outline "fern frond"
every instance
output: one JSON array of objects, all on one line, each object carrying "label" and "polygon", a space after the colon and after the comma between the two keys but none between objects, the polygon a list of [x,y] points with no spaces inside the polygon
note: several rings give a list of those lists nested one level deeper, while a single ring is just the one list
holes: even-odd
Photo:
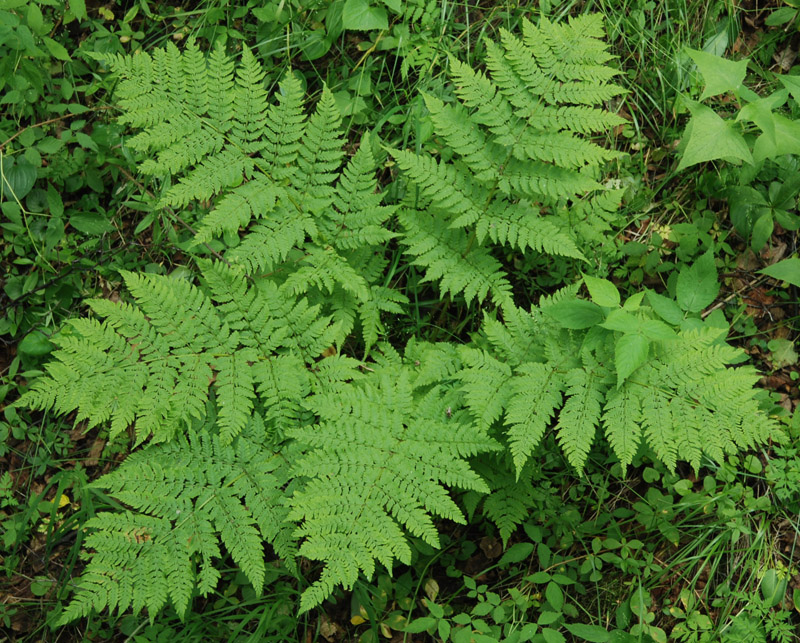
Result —
[{"label": "fern frond", "polygon": [[377,182],[375,174],[376,162],[371,149],[371,138],[366,134],[362,139],[358,149],[343,170],[335,189],[334,208],[325,219],[325,237],[335,247],[340,250],[353,250],[369,246],[380,247],[397,235],[384,225],[395,211],[395,207],[381,205],[384,196],[377,190]]},{"label": "fern frond", "polygon": [[640,396],[642,407],[642,420],[644,431],[649,444],[653,449],[657,457],[661,460],[671,469],[675,468],[677,460],[677,443],[675,431],[677,425],[673,417],[669,396],[652,386]]},{"label": "fern frond", "polygon": [[274,209],[266,219],[252,226],[244,240],[226,253],[226,258],[232,262],[245,266],[250,273],[267,272],[272,271],[276,265],[284,261],[291,250],[302,244],[307,235],[316,232],[316,223],[306,212],[292,208],[279,207]]},{"label": "fern frond", "polygon": [[[301,192],[307,191],[312,194],[326,197],[324,201],[328,207],[334,191],[331,186],[337,178],[342,157],[344,140],[341,131],[341,115],[331,92],[326,88],[323,92],[314,112],[309,120],[300,146],[298,158],[298,172],[296,189]],[[324,207],[317,206],[314,210],[321,211]]]},{"label": "fern frond", "polygon": [[604,377],[590,368],[577,368],[567,372],[564,377],[566,385],[566,400],[560,412],[556,430],[558,439],[569,461],[578,471],[582,471],[598,425],[604,396]]},{"label": "fern frond", "polygon": [[369,290],[366,282],[360,274],[338,253],[332,248],[320,248],[310,247],[297,270],[289,276],[284,285],[290,291],[296,293],[306,293],[312,286],[332,294],[335,284],[361,301],[369,299]]},{"label": "fern frond", "polygon": [[475,227],[476,236],[479,243],[483,243],[487,237],[496,243],[519,248],[523,252],[528,248],[552,255],[559,255],[584,260],[584,256],[578,249],[573,239],[561,230],[550,218],[540,216],[529,203],[521,202],[514,208],[497,201],[482,216]]},{"label": "fern frond", "polygon": [[338,583],[351,587],[360,571],[370,577],[376,560],[390,568],[394,559],[409,563],[411,553],[402,528],[436,547],[438,535],[431,518],[433,514],[463,523],[463,517],[443,485],[486,491],[485,483],[471,470],[465,459],[473,454],[497,449],[496,443],[468,423],[447,416],[448,401],[437,387],[424,395],[415,394],[405,373],[392,382],[383,376],[378,383],[367,383],[362,387],[345,387],[337,394],[322,394],[311,397],[308,403],[320,418],[320,423],[310,428],[292,431],[290,435],[309,448],[308,454],[296,465],[296,472],[311,479],[304,489],[294,494],[290,518],[303,521],[296,534],[304,539],[299,551],[300,555],[327,563],[321,577],[302,595],[301,608],[304,612],[322,601]]},{"label": "fern frond", "polygon": [[267,93],[264,85],[265,79],[265,73],[261,65],[253,55],[249,48],[244,46],[240,63],[236,71],[233,107],[233,118],[230,131],[230,141],[243,152],[248,155],[258,152],[264,145],[263,139],[267,128]]},{"label": "fern frond", "polygon": [[[224,445],[218,438],[191,432],[167,445],[153,446],[131,455],[117,470],[94,482],[132,509],[116,513],[102,512],[87,522],[86,527],[90,532],[84,544],[92,552],[75,597],[62,616],[63,623],[88,614],[93,609],[123,612],[131,608],[135,614],[146,609],[152,616],[169,601],[181,617],[186,613],[199,575],[201,594],[214,590],[219,573],[211,562],[221,556],[221,542],[259,593],[262,587],[265,571],[263,541],[274,543],[279,553],[291,561],[294,551],[293,539],[284,524],[286,513],[281,501],[288,471],[282,459],[259,442],[257,425],[231,445]],[[193,562],[196,557],[200,563],[200,572],[195,571]]]},{"label": "fern frond", "polygon": [[497,527],[505,548],[509,539],[519,525],[529,516],[531,509],[539,503],[542,492],[535,487],[534,472],[529,464],[515,476],[508,465],[496,457],[486,458],[476,468],[486,479],[492,491],[483,499],[483,512]]},{"label": "fern frond", "polygon": [[488,192],[470,183],[468,178],[451,165],[437,162],[429,157],[418,156],[410,152],[397,150],[392,152],[399,166],[419,188],[422,195],[434,211],[446,213],[451,217],[453,227],[463,227],[471,224],[480,218],[482,210],[487,201]]},{"label": "fern frond", "polygon": [[389,288],[381,286],[371,286],[369,298],[365,301],[361,302],[358,309],[358,313],[361,324],[365,355],[376,342],[380,334],[384,332],[384,326],[381,320],[380,312],[387,312],[400,316],[404,311],[403,306],[409,303],[408,298],[403,294]]},{"label": "fern frond", "polygon": [[294,177],[296,170],[295,161],[301,147],[301,139],[304,133],[305,116],[302,110],[304,95],[299,79],[290,72],[280,86],[280,92],[277,97],[277,105],[271,105],[267,113],[265,140],[261,155],[267,163],[266,172],[275,179],[286,179]]},{"label": "fern frond", "polygon": [[421,213],[416,213],[409,210],[401,213],[399,219],[408,232],[402,243],[408,246],[407,252],[415,256],[414,264],[424,266],[426,270],[425,281],[441,280],[441,287],[444,293],[462,294],[469,303],[473,298],[482,301],[490,295],[497,302],[502,304],[510,301],[511,285],[504,275],[499,262],[492,257],[486,249],[479,246],[474,247],[465,256],[464,251],[468,247],[466,234],[462,231],[449,229],[441,221]]},{"label": "fern frond", "polygon": [[[464,260],[475,250],[473,241],[487,250],[492,243],[583,260],[575,240],[591,235],[592,243],[600,243],[598,229],[607,230],[607,221],[584,205],[585,217],[595,225],[572,226],[560,220],[562,211],[569,212],[573,204],[591,200],[587,195],[602,194],[605,189],[595,178],[603,164],[619,156],[586,137],[588,133],[607,131],[624,120],[597,106],[624,90],[608,82],[617,72],[607,68],[607,46],[595,36],[603,27],[578,21],[573,25],[553,25],[544,20],[539,27],[527,24],[541,40],[534,43],[530,33],[524,41],[501,29],[501,44],[487,42],[487,73],[479,72],[451,57],[448,64],[456,99],[450,104],[432,96],[423,96],[434,131],[444,147],[438,160],[429,155],[390,150],[402,174],[415,189],[408,192],[404,203],[409,209],[428,212],[440,228],[444,221],[454,228],[467,228],[468,243],[458,236],[436,242],[459,246]],[[446,271],[431,269],[434,265],[454,267],[453,261],[444,264],[426,252],[430,230],[428,217],[404,215],[407,243],[418,264],[428,266],[427,279],[439,279]],[[506,278],[499,266],[493,280],[497,286]],[[499,303],[510,305],[508,296],[492,297]],[[452,292],[452,286],[442,281],[442,291]],[[485,296],[480,289],[472,294],[481,301]],[[573,46],[581,49],[580,55],[569,49]],[[545,211],[559,216],[542,216]]]},{"label": "fern frond", "polygon": [[461,389],[465,396],[466,404],[482,429],[487,430],[502,414],[509,395],[509,387],[512,376],[511,367],[497,360],[484,351],[464,348],[462,352],[462,361],[466,367],[458,373],[457,378],[462,382]]},{"label": "fern frond", "polygon": [[539,444],[557,409],[561,407],[566,383],[561,374],[550,364],[527,363],[520,367],[512,381],[510,396],[507,406],[505,421],[510,449],[516,471],[516,477],[519,478],[535,447]]},{"label": "fern frond", "polygon": [[603,410],[602,421],[605,434],[614,452],[624,467],[628,466],[637,452],[641,438],[641,432],[642,414],[639,397],[630,388],[631,384],[626,384],[621,388],[613,391],[609,394]]},{"label": "fern frond", "polygon": [[[206,243],[223,234],[231,234],[238,233],[240,229],[247,228],[253,219],[267,217],[274,209],[278,202],[287,198],[284,190],[276,186],[261,175],[256,175],[253,179],[235,188],[222,197],[214,209],[201,220],[194,240],[196,245]],[[304,238],[299,234],[299,239]],[[297,235],[291,239],[297,239]]]}]

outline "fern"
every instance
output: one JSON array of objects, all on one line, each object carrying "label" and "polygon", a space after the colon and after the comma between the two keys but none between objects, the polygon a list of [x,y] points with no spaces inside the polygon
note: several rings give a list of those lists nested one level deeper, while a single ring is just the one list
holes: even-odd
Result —
[{"label": "fern", "polygon": [[490,350],[463,347],[460,370],[442,376],[458,383],[475,424],[499,438],[512,458],[515,474],[493,471],[497,481],[484,505],[485,514],[497,524],[504,539],[527,514],[519,502],[525,496],[527,469],[536,450],[548,432],[553,432],[569,463],[582,472],[600,429],[612,452],[625,467],[641,452],[648,452],[674,470],[679,461],[686,461],[697,471],[704,457],[721,463],[725,456],[781,436],[775,421],[760,410],[754,386],[759,376],[752,366],[729,367],[740,361],[741,351],[724,343],[724,329],[686,330],[666,333],[650,308],[641,305],[637,311],[638,319],[646,328],[659,327],[658,339],[653,339],[649,357],[627,377],[621,378],[615,373],[613,347],[622,334],[598,325],[578,332],[563,327],[565,307],[576,302],[563,292],[555,301],[543,299],[541,306],[526,313],[517,308],[504,309],[506,324],[487,318],[483,329]]},{"label": "fern", "polygon": [[[78,420],[86,419],[91,427],[110,420],[112,438],[133,425],[137,444],[151,437],[153,442],[171,440],[195,419],[204,419],[206,405],[213,389],[218,410],[217,422],[222,440],[228,444],[249,421],[257,394],[272,387],[269,368],[261,363],[274,358],[276,353],[298,355],[298,359],[282,359],[289,381],[306,379],[305,370],[329,346],[342,340],[337,326],[302,299],[297,301],[284,289],[269,284],[260,290],[253,286],[248,287],[241,273],[222,264],[204,263],[210,294],[185,281],[158,276],[122,273],[137,305],[113,304],[106,300],[89,301],[91,309],[106,320],[104,324],[87,319],[71,321],[72,334],[63,336],[44,377],[38,380],[20,402],[35,408],[52,408],[61,414],[79,409]],[[274,404],[274,395],[264,397]]]},{"label": "fern", "polygon": [[85,540],[86,549],[95,550],[80,580],[79,591],[62,616],[63,623],[99,610],[140,612],[144,607],[154,615],[169,601],[182,618],[196,589],[203,596],[214,589],[220,574],[213,561],[221,556],[220,541],[259,592],[265,577],[263,541],[269,542],[290,567],[297,551],[291,530],[287,524],[283,501],[288,472],[285,459],[264,443],[264,425],[256,414],[235,445],[226,446],[211,432],[194,430],[168,444],[133,453],[116,471],[93,484],[109,491],[131,509],[120,512],[100,512],[84,525],[93,532]]},{"label": "fern", "polygon": [[440,540],[430,514],[464,523],[463,516],[443,485],[486,492],[489,488],[469,467],[465,459],[477,453],[493,450],[500,446],[463,419],[463,415],[444,412],[456,405],[456,398],[437,388],[415,392],[405,371],[391,373],[395,382],[384,376],[361,387],[346,387],[312,398],[308,403],[321,420],[317,425],[296,430],[291,434],[301,443],[315,449],[296,464],[295,473],[311,479],[293,498],[290,518],[302,521],[297,534],[305,539],[298,553],[308,558],[325,561],[326,567],[318,581],[304,594],[301,608],[308,609],[327,597],[338,583],[351,588],[360,570],[371,577],[376,559],[391,570],[393,558],[408,564],[412,556],[401,527],[436,548]]},{"label": "fern", "polygon": [[[359,575],[412,559],[411,536],[437,547],[439,519],[466,521],[453,495],[463,491],[470,514],[480,501],[505,542],[537,501],[535,453],[549,433],[579,474],[602,439],[625,467],[645,452],[674,468],[679,460],[699,464],[763,442],[777,433],[774,422],[761,411],[753,389],[757,376],[752,366],[731,367],[740,357],[714,329],[669,329],[639,297],[614,310],[576,299],[577,286],[565,288],[527,311],[517,307],[499,251],[534,252],[579,260],[614,222],[618,194],[598,184],[600,165],[616,156],[587,138],[621,122],[598,105],[618,94],[598,18],[580,18],[566,25],[524,23],[522,40],[503,31],[500,45],[487,44],[487,75],[450,60],[456,99],[425,98],[442,150],[440,158],[396,150],[390,153],[409,186],[401,205],[384,205],[375,175],[377,142],[367,135],[346,161],[340,113],[326,88],[307,115],[300,83],[291,73],[283,80],[278,98],[270,103],[263,69],[246,48],[237,65],[219,47],[206,56],[194,45],[110,59],[118,75],[123,122],[139,130],[130,145],[145,157],[140,168],[162,182],[161,205],[196,212],[196,280],[122,273],[132,301],[91,300],[92,318],[74,320],[54,339],[59,349],[19,404],[74,416],[88,428],[107,425],[112,439],[132,431],[137,450],[114,472],[96,481],[126,508],[100,513],[86,524],[88,563],[63,622],[103,609],[155,613],[170,602],[183,617],[194,595],[212,592],[220,575],[214,561],[227,553],[259,592],[264,582],[265,542],[297,574],[297,556],[321,562],[321,572],[302,595],[301,611],[322,603],[338,585],[352,587]],[[409,269],[389,245],[396,241],[443,293],[498,305],[485,311],[482,332],[465,345],[408,340],[403,350],[381,341],[385,315],[402,315],[407,298],[391,286]],[[647,348],[635,364],[620,348],[633,341]],[[589,314],[590,323],[575,323],[576,312]],[[209,261],[206,243],[222,258]]]},{"label": "fern", "polygon": [[[514,326],[519,333],[521,310],[511,311],[511,329],[489,320],[484,328],[492,349],[488,354],[470,347],[463,363],[468,367],[455,373],[476,423],[485,427],[504,417],[505,433],[518,475],[547,430],[552,428],[570,463],[580,471],[584,466],[599,427],[623,466],[631,463],[643,441],[672,470],[679,460],[687,461],[697,470],[703,455],[720,462],[726,454],[761,443],[777,432],[774,422],[759,410],[753,387],[759,376],[751,366],[728,367],[739,360],[740,351],[722,343],[719,329],[683,331],[653,342],[652,353],[628,378],[619,383],[609,348],[614,345],[615,334],[598,326],[579,334],[559,326],[559,309],[547,301],[543,308],[531,310],[528,343],[537,346],[533,359],[513,363],[513,375],[504,363],[507,342]],[[639,311],[642,319],[656,321],[650,309],[642,306]],[[471,361],[497,366],[469,367]],[[481,378],[482,388],[472,385]]]},{"label": "fern", "polygon": [[[620,87],[609,82],[616,72],[604,65],[610,58],[598,36],[603,32],[599,17],[577,18],[567,26],[542,21],[537,27],[526,21],[524,41],[502,30],[502,46],[487,41],[487,76],[452,58],[449,62],[456,96],[452,105],[432,96],[424,96],[434,131],[446,148],[442,160],[399,150],[391,151],[397,165],[414,188],[407,199],[408,212],[399,218],[406,232],[407,252],[415,257],[414,263],[425,267],[428,280],[442,280],[441,287],[451,293],[463,290],[466,300],[491,298],[506,307],[510,289],[502,267],[488,255],[495,244],[582,260],[576,237],[562,217],[549,214],[583,201],[594,202],[585,194],[603,191],[596,179],[598,167],[617,156],[584,137],[588,133],[606,130],[624,121],[618,117],[595,106],[623,92]],[[583,53],[566,57],[570,64],[558,64],[564,51]]]},{"label": "fern", "polygon": [[[143,130],[128,142],[133,149],[150,156],[139,165],[142,172],[162,179],[164,187],[159,206],[203,210],[199,202],[213,201],[213,208],[198,220],[195,247],[223,236],[228,246],[224,259],[245,269],[248,274],[281,273],[296,294],[308,295],[310,302],[325,306],[333,293],[346,306],[336,311],[339,318],[361,321],[369,345],[382,326],[374,311],[395,311],[396,307],[384,305],[387,296],[371,289],[378,286],[379,272],[366,281],[373,256],[396,236],[384,226],[395,210],[382,204],[375,176],[376,163],[370,138],[365,136],[356,154],[342,167],[344,141],[340,115],[332,94],[325,88],[309,118],[304,111],[304,94],[298,78],[290,73],[282,80],[276,102],[269,102],[263,68],[246,47],[237,66],[218,47],[206,58],[191,40],[182,54],[173,44],[151,55],[111,56],[108,61],[122,79],[117,94],[124,111],[122,122]],[[404,295],[392,292],[391,299],[396,305],[406,303]]]}]

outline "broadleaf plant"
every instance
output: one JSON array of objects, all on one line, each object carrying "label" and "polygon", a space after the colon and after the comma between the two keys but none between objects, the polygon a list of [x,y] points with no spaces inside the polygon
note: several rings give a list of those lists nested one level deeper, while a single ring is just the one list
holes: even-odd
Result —
[{"label": "broadleaf plant", "polygon": [[[458,491],[484,497],[484,513],[498,524],[504,541],[526,515],[536,451],[550,431],[579,475],[602,433],[605,447],[625,466],[648,454],[674,469],[680,459],[698,469],[704,457],[716,459],[767,440],[776,427],[758,407],[752,367],[728,368],[740,358],[718,329],[681,327],[682,319],[660,320],[657,306],[644,305],[642,292],[623,300],[614,283],[586,274],[591,302],[578,297],[577,281],[525,311],[518,303],[498,251],[567,256],[587,273],[587,248],[612,225],[620,195],[601,184],[602,163],[616,156],[587,137],[622,121],[598,105],[618,95],[599,17],[580,17],[566,24],[524,22],[522,39],[503,31],[501,45],[487,43],[489,76],[451,59],[454,100],[426,96],[442,156],[390,150],[406,189],[401,203],[387,206],[378,190],[370,135],[346,161],[340,115],[327,89],[307,116],[300,84],[291,73],[283,79],[276,100],[269,102],[263,69],[247,49],[237,64],[218,48],[204,55],[195,44],[109,59],[121,80],[118,92],[124,122],[139,131],[129,144],[146,157],[140,168],[162,185],[161,207],[193,209],[197,274],[191,279],[123,273],[131,303],[91,300],[94,317],[73,321],[59,334],[53,359],[19,404],[71,414],[89,427],[107,424],[114,438],[130,430],[139,449],[112,473],[95,482],[128,508],[100,514],[88,524],[87,563],[63,622],[103,609],[158,612],[169,601],[182,616],[193,596],[214,590],[221,543],[258,592],[264,582],[265,542],[289,567],[298,555],[324,564],[301,598],[302,611],[318,606],[339,585],[352,587],[359,575],[411,559],[410,535],[438,546],[438,520],[466,521]],[[381,341],[386,313],[401,315],[408,301],[387,275],[395,238],[442,292],[483,308],[484,324],[470,342],[429,343],[410,337],[403,348]]]}]

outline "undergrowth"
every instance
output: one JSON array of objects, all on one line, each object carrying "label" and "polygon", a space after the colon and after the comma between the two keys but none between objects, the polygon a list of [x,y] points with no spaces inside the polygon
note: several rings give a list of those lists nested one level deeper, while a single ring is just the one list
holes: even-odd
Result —
[{"label": "undergrowth", "polygon": [[[796,195],[797,82],[791,69],[765,70],[781,39],[767,23],[745,22],[746,10],[678,2],[683,23],[640,2],[540,5],[535,16],[514,7],[354,0],[320,5],[300,1],[183,10],[163,4],[126,6],[124,16],[78,3],[12,3],[0,13],[22,80],[11,78],[3,129],[4,296],[11,302],[1,326],[13,349],[3,366],[0,501],[7,591],[0,607],[0,624],[16,637],[79,636],[141,640],[307,640],[578,641],[794,641],[800,598],[795,559],[798,424],[795,339],[797,318]],[[760,44],[745,39],[754,24],[764,31]]]}]

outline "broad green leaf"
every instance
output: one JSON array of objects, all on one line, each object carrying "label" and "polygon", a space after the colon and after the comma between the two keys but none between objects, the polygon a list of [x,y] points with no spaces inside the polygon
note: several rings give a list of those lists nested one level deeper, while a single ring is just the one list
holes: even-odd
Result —
[{"label": "broad green leaf", "polygon": [[38,35],[41,35],[45,32],[43,15],[39,6],[35,3],[31,2],[29,5],[26,17],[28,26],[32,31]]},{"label": "broad green leaf", "polygon": [[750,246],[756,253],[764,247],[771,237],[774,227],[774,223],[772,213],[768,211],[760,215],[754,224],[751,237]]},{"label": "broad green leaf", "polygon": [[689,106],[692,116],[684,133],[686,140],[682,157],[677,169],[679,171],[696,164],[718,159],[731,159],[742,160],[752,164],[753,160],[749,149],[742,135],[734,129],[736,124],[722,119],[710,108],[692,101]]},{"label": "broad green leaf", "polygon": [[774,569],[768,569],[764,574],[761,583],[761,593],[766,603],[770,606],[774,606],[781,602],[785,596],[788,584],[788,577],[779,573]]},{"label": "broad green leaf", "polygon": [[768,26],[780,26],[788,23],[794,20],[798,15],[798,11],[796,8],[788,7],[780,7],[768,15],[764,22]]},{"label": "broad green leaf", "polygon": [[409,633],[421,633],[426,631],[437,624],[437,619],[430,617],[421,617],[409,622],[402,631]]},{"label": "broad green leaf", "polygon": [[113,231],[115,228],[106,218],[99,214],[95,213],[73,214],[69,220],[70,225],[77,230],[86,234],[94,236],[98,236]]},{"label": "broad green leaf", "polygon": [[627,311],[634,311],[639,309],[642,303],[644,297],[646,293],[643,290],[629,297],[623,305],[623,309]]},{"label": "broad green leaf", "polygon": [[55,347],[44,334],[38,330],[34,330],[26,335],[19,343],[17,347],[18,351],[25,354],[33,356],[40,356],[50,353]]},{"label": "broad green leaf", "polygon": [[623,332],[635,332],[639,327],[640,321],[636,316],[625,310],[620,309],[611,311],[601,325],[604,328],[611,330]]},{"label": "broad green leaf", "polygon": [[638,368],[648,360],[650,341],[642,335],[636,334],[626,334],[618,338],[615,345],[615,364],[617,372],[617,387],[621,386],[628,377]]},{"label": "broad green leaf", "polygon": [[588,301],[582,300],[569,300],[559,302],[547,308],[547,313],[563,328],[575,330],[589,328],[602,322],[604,318],[603,311],[598,305]]},{"label": "broad green leaf", "polygon": [[640,331],[644,336],[653,341],[668,341],[676,338],[676,333],[666,324],[658,320],[650,319],[643,321],[640,326]]},{"label": "broad green leaf", "polygon": [[567,641],[562,634],[556,630],[549,628],[542,628],[541,634],[544,639],[546,643],[564,643]]},{"label": "broad green leaf", "polygon": [[775,114],[774,118],[776,130],[777,155],[791,154],[800,154],[800,122],[791,120],[779,114]]},{"label": "broad green leaf", "polygon": [[683,267],[678,274],[676,295],[679,306],[685,311],[695,313],[699,312],[712,303],[718,294],[720,286],[712,250],[711,249],[695,261],[691,266]]},{"label": "broad green leaf", "polygon": [[14,158],[6,156],[2,160],[2,185],[3,199],[12,201],[17,200],[21,200],[30,192],[34,185],[37,177],[37,169],[23,158],[16,163]]},{"label": "broad green leaf", "polygon": [[726,194],[729,205],[730,218],[737,232],[744,238],[749,238],[752,231],[752,226],[758,212],[763,209],[769,209],[769,204],[761,193],[749,186],[734,186],[727,189]]},{"label": "broad green leaf", "polygon": [[651,290],[647,290],[648,301],[654,312],[671,325],[678,326],[684,318],[684,314],[680,307],[673,299],[666,297]]},{"label": "broad green leaf", "polygon": [[545,590],[545,597],[550,606],[559,612],[562,610],[564,603],[564,595],[560,586],[555,582],[549,582]]},{"label": "broad green leaf", "polygon": [[789,91],[796,102],[800,103],[800,76],[779,75],[778,78],[785,88]]},{"label": "broad green leaf", "polygon": [[50,37],[44,37],[43,39],[44,43],[50,54],[59,60],[66,61],[70,61],[71,57],[65,47]]},{"label": "broad green leaf", "polygon": [[370,6],[368,0],[346,0],[342,15],[343,25],[345,29],[365,31],[377,29],[384,30],[388,28],[388,18],[386,10],[381,7],[376,7]]},{"label": "broad green leaf", "polygon": [[620,305],[621,299],[620,294],[616,286],[608,280],[594,277],[589,275],[584,275],[584,281],[591,297],[592,301],[600,306],[616,308]]},{"label": "broad green leaf", "polygon": [[81,20],[86,19],[88,15],[86,7],[85,0],[69,0],[69,8],[71,12],[77,19]]},{"label": "broad green leaf", "polygon": [[776,130],[774,111],[782,106],[788,98],[787,90],[780,90],[767,97],[758,99],[744,106],[737,115],[736,121],[751,121],[762,130],[765,141],[757,152],[754,148],[754,161],[757,163],[764,159],[758,156],[764,154],[771,148],[777,149]]},{"label": "broad green leaf", "polygon": [[794,344],[791,340],[784,338],[774,338],[766,344],[771,353],[770,360],[775,368],[783,368],[787,366],[791,366],[797,364],[798,360],[798,355],[794,348]]},{"label": "broad green leaf", "polygon": [[576,623],[572,624],[565,624],[565,628],[572,634],[582,640],[591,643],[606,643],[611,641],[611,634],[604,628],[600,626],[585,624]]},{"label": "broad green leaf", "polygon": [[786,282],[795,286],[800,287],[800,258],[796,257],[782,260],[759,271],[760,273],[765,274],[775,279]]},{"label": "broad green leaf", "polygon": [[688,49],[688,54],[696,64],[705,82],[705,88],[700,97],[701,100],[731,91],[736,91],[741,87],[746,74],[748,59],[744,59],[740,61],[731,61],[703,51]]},{"label": "broad green leaf", "polygon": [[502,556],[498,564],[501,566],[508,564],[518,563],[530,557],[534,549],[534,545],[529,542],[520,542],[510,547]]}]

